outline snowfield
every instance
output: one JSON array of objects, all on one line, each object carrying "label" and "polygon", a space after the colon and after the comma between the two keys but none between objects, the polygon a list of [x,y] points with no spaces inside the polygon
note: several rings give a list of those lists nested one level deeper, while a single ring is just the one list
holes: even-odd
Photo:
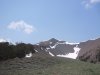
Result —
[{"label": "snowfield", "polygon": [[77,44],[76,47],[72,48],[74,49],[74,53],[70,53],[65,55],[56,55],[59,57],[63,57],[75,59],[77,58],[78,54],[81,49],[82,48],[77,47],[79,46]]}]

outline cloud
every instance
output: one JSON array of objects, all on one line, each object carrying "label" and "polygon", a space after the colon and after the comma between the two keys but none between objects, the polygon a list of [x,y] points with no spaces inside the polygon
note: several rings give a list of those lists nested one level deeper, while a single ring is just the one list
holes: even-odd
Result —
[{"label": "cloud", "polygon": [[11,22],[8,26],[9,29],[15,30],[19,30],[24,32],[28,34],[30,34],[36,30],[34,26],[33,28],[33,26],[28,24],[21,20],[22,21],[17,21]]},{"label": "cloud", "polygon": [[86,8],[90,8],[94,5],[98,3],[100,3],[100,0],[83,0],[82,4],[84,4]]}]

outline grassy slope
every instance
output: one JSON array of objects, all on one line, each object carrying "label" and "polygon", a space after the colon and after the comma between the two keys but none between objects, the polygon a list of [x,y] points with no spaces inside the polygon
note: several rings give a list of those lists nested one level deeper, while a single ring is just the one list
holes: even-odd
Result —
[{"label": "grassy slope", "polygon": [[100,75],[100,64],[95,64],[87,63],[75,60],[62,58],[53,57],[43,56],[37,54],[35,55],[31,58],[27,58],[17,59],[19,58],[9,60],[2,62],[0,62],[0,75]]}]

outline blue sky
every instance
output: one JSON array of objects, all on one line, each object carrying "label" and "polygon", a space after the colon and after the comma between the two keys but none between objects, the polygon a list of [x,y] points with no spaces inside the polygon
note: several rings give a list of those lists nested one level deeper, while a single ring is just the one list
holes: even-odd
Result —
[{"label": "blue sky", "polygon": [[57,38],[55,39],[65,40],[71,42],[77,42],[84,41],[89,39],[93,39],[99,37],[100,37],[100,0],[0,0],[0,38],[8,39],[15,42],[20,41],[28,43],[38,43],[38,42],[43,40],[47,40],[51,38]]}]

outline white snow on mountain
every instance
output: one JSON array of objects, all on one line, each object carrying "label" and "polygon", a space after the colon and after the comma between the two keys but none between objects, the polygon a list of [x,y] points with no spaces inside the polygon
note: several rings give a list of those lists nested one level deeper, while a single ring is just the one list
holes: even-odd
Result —
[{"label": "white snow on mountain", "polygon": [[76,47],[72,48],[74,49],[74,53],[70,53],[65,55],[57,55],[58,57],[62,57],[75,59],[77,58],[78,54],[81,49],[82,48],[77,47],[79,46],[77,44]]},{"label": "white snow on mountain", "polygon": [[72,43],[66,42],[66,44],[75,45],[80,43]]},{"label": "white snow on mountain", "polygon": [[46,48],[47,50],[51,48]]},{"label": "white snow on mountain", "polygon": [[27,53],[25,57],[28,58],[32,57],[32,53],[29,53],[28,55]]},{"label": "white snow on mountain", "polygon": [[7,42],[7,40],[0,38],[0,42]]},{"label": "white snow on mountain", "polygon": [[53,45],[55,46],[50,46],[51,49],[54,49],[55,48],[57,44]]},{"label": "white snow on mountain", "polygon": [[39,45],[39,43],[35,44],[38,45]]},{"label": "white snow on mountain", "polygon": [[41,50],[43,50],[43,48],[41,46]]},{"label": "white snow on mountain", "polygon": [[35,52],[39,52],[36,50],[35,48]]},{"label": "white snow on mountain", "polygon": [[[72,58],[72,59],[76,59],[79,53],[80,50],[82,49],[78,47],[79,43],[70,43],[70,42],[66,42],[66,41],[60,41],[58,40],[56,41],[56,39],[53,39],[48,41],[43,41],[42,44],[44,44],[44,45],[47,44],[47,46],[45,50],[45,52],[48,52],[49,55],[51,55],[51,56],[58,56],[58,57]],[[59,48],[58,51],[55,51],[55,50],[57,50],[58,47],[60,47],[61,44],[61,48],[64,46],[64,52],[62,54],[56,54],[56,52],[59,52]],[[70,48],[72,47],[72,50],[74,50],[74,52],[72,54],[71,51],[65,49],[66,47],[69,47]],[[44,50],[44,48],[41,47],[41,50]],[[65,52],[69,51],[70,52],[65,54]],[[40,45],[41,43],[37,43],[37,45]],[[54,52],[53,53],[51,51],[54,50]],[[55,52],[56,55],[53,54]],[[71,46],[71,45],[73,45]],[[70,46],[69,46],[70,45]],[[74,46],[74,47],[73,46]],[[68,49],[68,48],[67,48]],[[37,52],[37,51],[36,51]]]},{"label": "white snow on mountain", "polygon": [[55,56],[50,52],[48,53],[52,56]]},{"label": "white snow on mountain", "polygon": [[16,43],[10,39],[8,39],[0,38],[0,42],[9,42],[11,44],[16,45]]}]

